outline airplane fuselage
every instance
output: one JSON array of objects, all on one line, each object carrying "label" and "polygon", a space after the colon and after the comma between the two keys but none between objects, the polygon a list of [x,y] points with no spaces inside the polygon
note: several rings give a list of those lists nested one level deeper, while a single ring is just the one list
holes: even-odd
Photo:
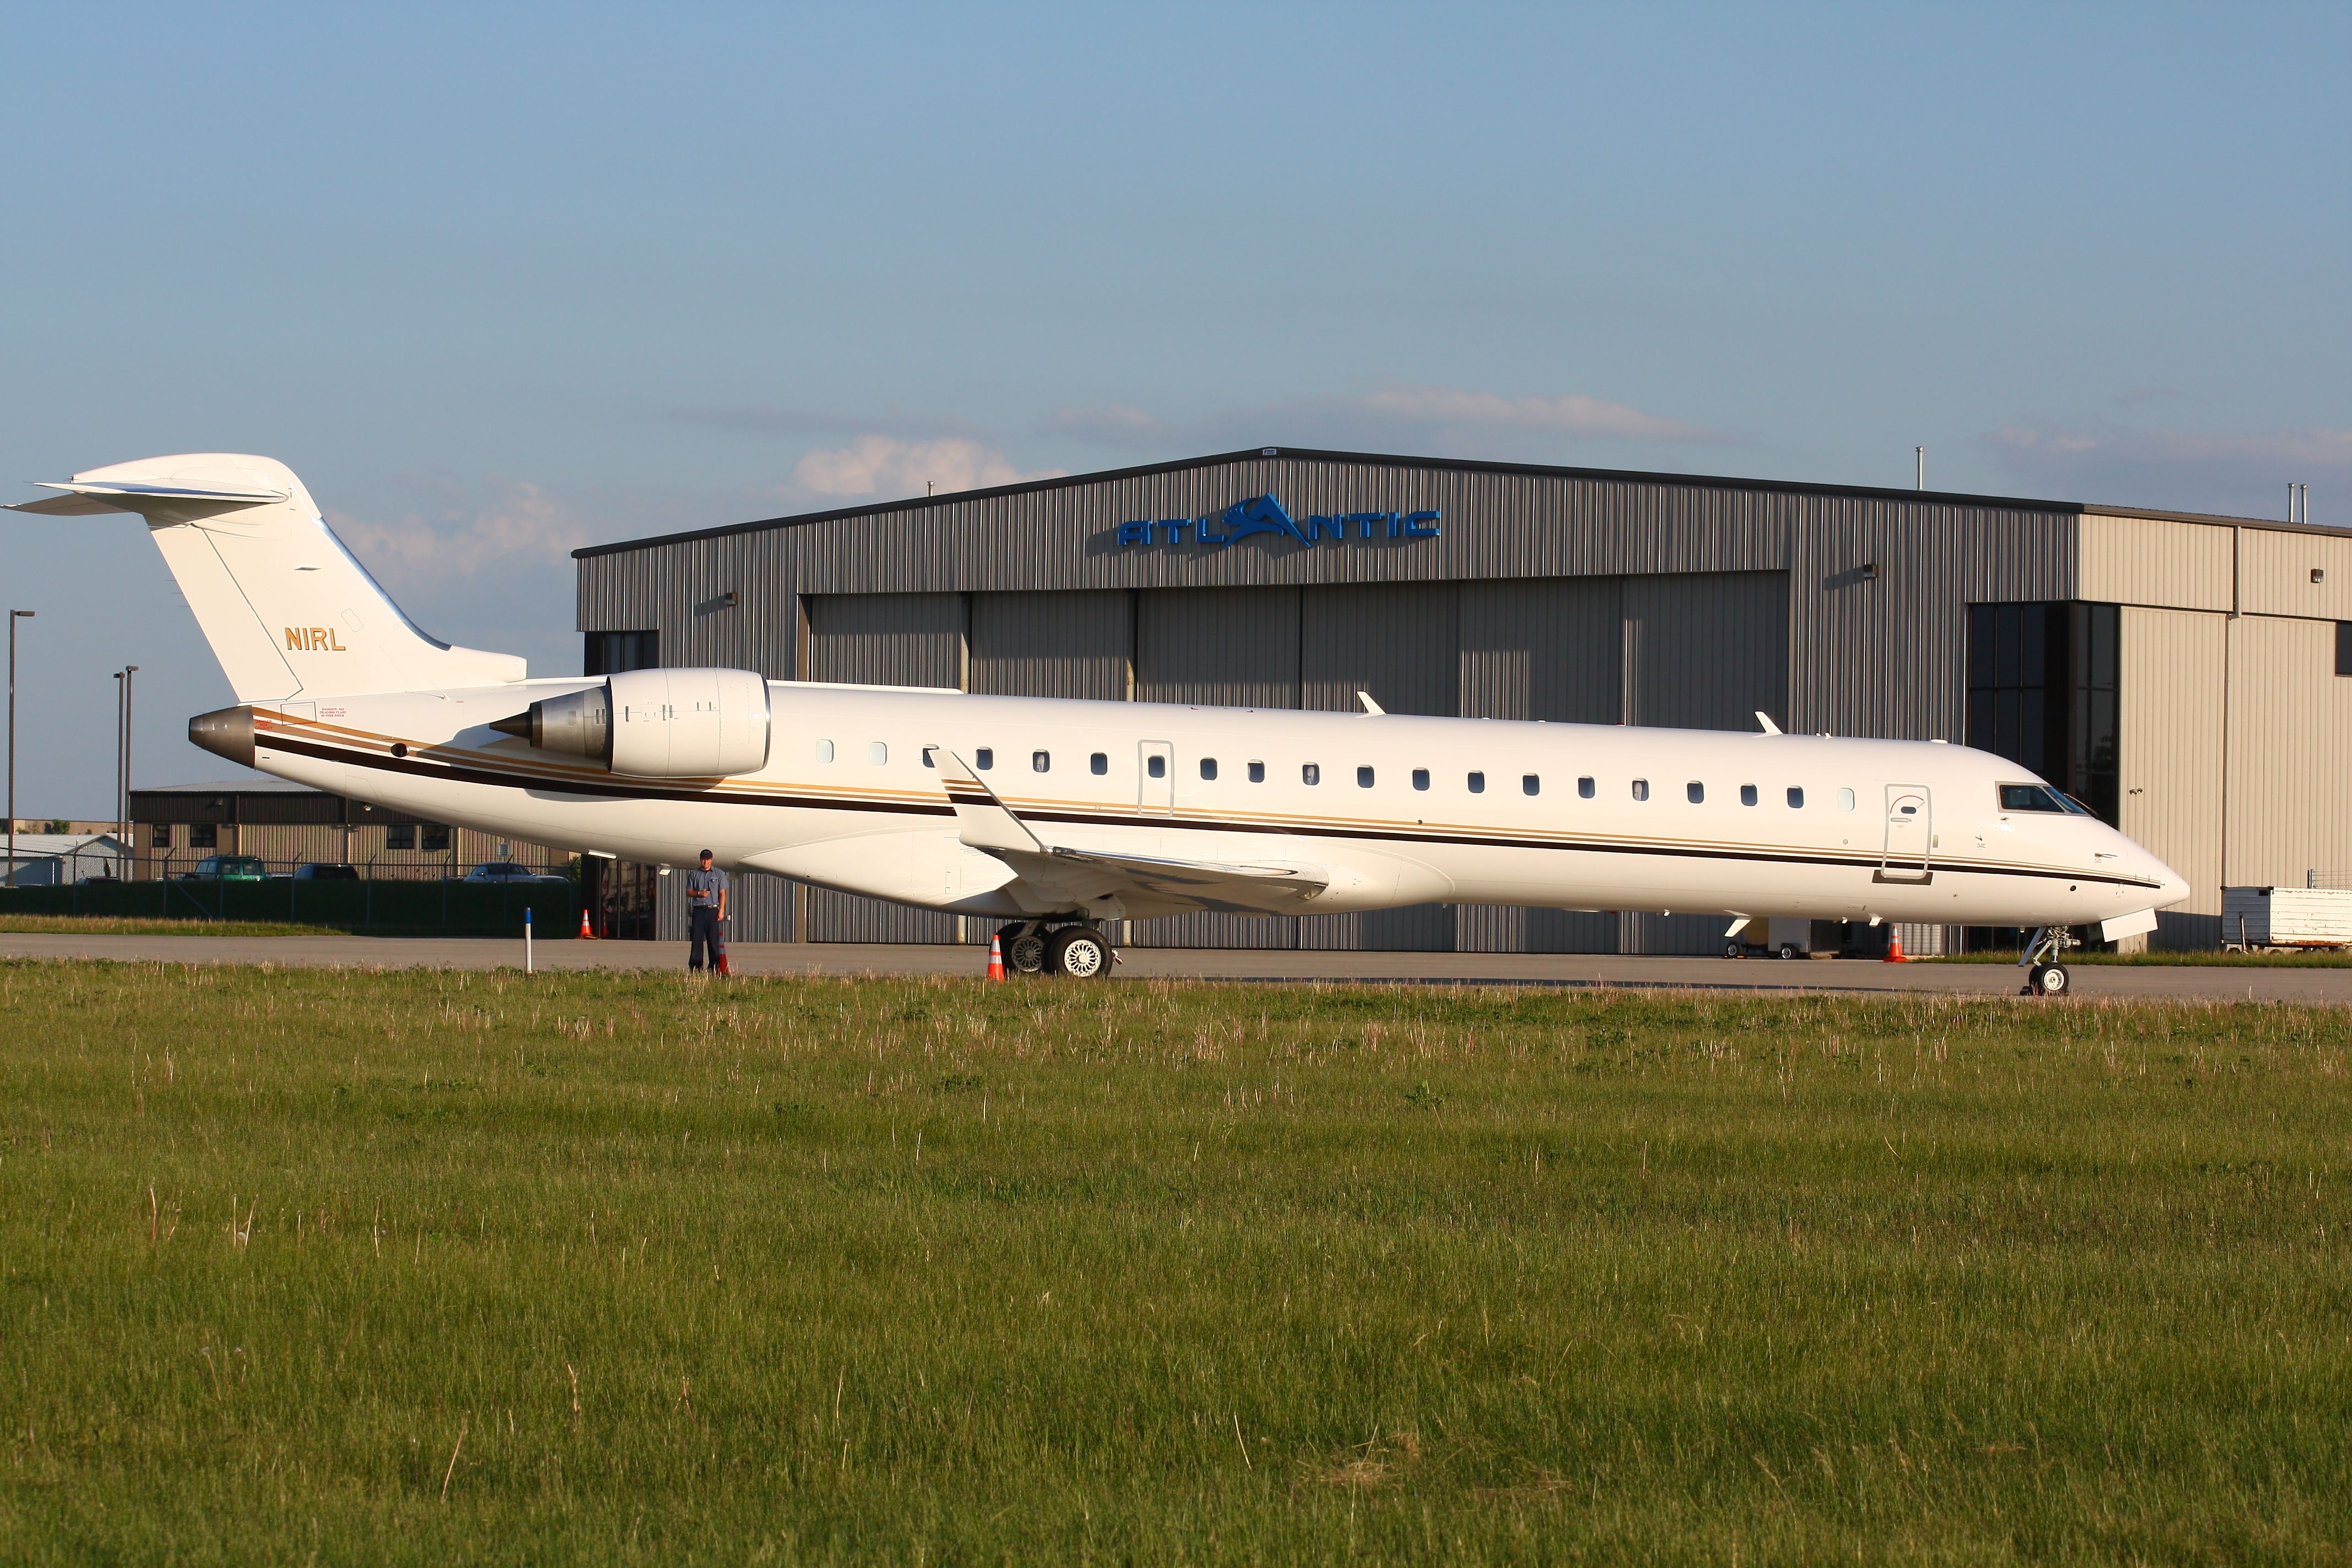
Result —
[{"label": "airplane fuselage", "polygon": [[1041,893],[964,834],[941,780],[953,757],[1037,835],[1071,850],[1184,861],[1301,868],[1323,885],[1296,912],[1338,912],[1436,901],[1747,916],[2052,926],[2090,923],[2178,901],[2186,885],[2151,854],[2090,816],[2056,808],[2004,809],[2000,786],[2041,784],[2007,760],[1958,745],[1776,734],[982,696],[942,691],[772,682],[769,758],[756,773],[710,779],[631,779],[489,729],[521,704],[594,684],[571,679],[255,706],[255,763],[267,772],[432,819],[633,861],[683,865],[709,847],[721,863],[910,904],[992,918],[1067,913],[1141,918],[1191,906],[1137,892],[1075,901]]}]

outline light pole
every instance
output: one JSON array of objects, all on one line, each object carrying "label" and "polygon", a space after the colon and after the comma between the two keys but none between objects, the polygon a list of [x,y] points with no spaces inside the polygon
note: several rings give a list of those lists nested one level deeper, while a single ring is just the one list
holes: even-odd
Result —
[{"label": "light pole", "polygon": [[135,861],[135,847],[131,842],[131,831],[128,804],[131,741],[131,730],[132,678],[139,667],[133,664],[115,673],[114,678],[118,682],[117,833],[121,850],[121,859],[127,871]]},{"label": "light pole", "polygon": [[6,781],[7,812],[7,860],[5,885],[13,887],[17,871],[15,787],[16,743],[16,634],[18,618],[33,618],[34,611],[11,609],[8,622],[8,705],[7,709],[8,752]]}]

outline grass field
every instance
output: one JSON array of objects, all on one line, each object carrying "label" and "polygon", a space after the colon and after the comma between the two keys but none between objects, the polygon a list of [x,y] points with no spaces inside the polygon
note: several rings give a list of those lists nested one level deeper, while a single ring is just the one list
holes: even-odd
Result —
[{"label": "grass field", "polygon": [[2343,1235],[2352,1113],[2345,1014],[2314,1008],[1184,985],[774,981],[708,988],[672,975],[391,973],[0,963],[0,1553],[21,1562],[1922,1562],[2343,1563],[2352,1534],[2352,1274]]},{"label": "grass field", "polygon": [[342,934],[340,928],[318,925],[257,921],[235,921],[97,916],[0,914],[0,933],[120,935],[188,935],[248,937]]}]

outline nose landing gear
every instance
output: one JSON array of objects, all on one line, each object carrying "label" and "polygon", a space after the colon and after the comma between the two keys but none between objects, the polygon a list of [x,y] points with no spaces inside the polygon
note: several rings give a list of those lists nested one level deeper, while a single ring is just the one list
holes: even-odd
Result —
[{"label": "nose landing gear", "polygon": [[2037,930],[2020,963],[2029,971],[2026,983],[2019,994],[2043,996],[2062,996],[2070,993],[2071,973],[2057,961],[2065,948],[2080,944],[2069,929],[2046,927]]}]

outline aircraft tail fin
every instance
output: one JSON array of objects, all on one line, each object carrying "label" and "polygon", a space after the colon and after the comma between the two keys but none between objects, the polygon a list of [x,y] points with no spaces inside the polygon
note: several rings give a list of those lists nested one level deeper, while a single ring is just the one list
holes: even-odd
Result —
[{"label": "aircraft tail fin", "polygon": [[277,701],[302,695],[351,694],[499,684],[525,679],[526,662],[513,656],[452,647],[417,628],[336,537],[291,469],[270,458],[229,453],[160,457],[94,469],[47,487],[65,493],[10,509],[41,515],[73,516],[127,510],[142,516],[240,702]]}]

